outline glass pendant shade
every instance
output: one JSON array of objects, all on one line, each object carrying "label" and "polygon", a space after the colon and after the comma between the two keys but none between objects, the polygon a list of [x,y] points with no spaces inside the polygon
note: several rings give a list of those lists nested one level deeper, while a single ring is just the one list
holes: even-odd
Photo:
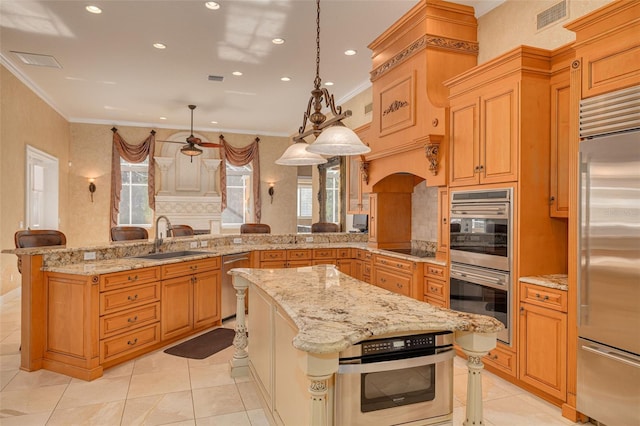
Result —
[{"label": "glass pendant shade", "polygon": [[317,154],[329,156],[334,156],[357,155],[369,153],[372,150],[361,141],[354,131],[341,124],[339,124],[324,129],[314,142],[307,147],[307,151]]},{"label": "glass pendant shade", "polygon": [[279,165],[297,166],[325,164],[328,160],[317,154],[312,153],[307,150],[308,144],[303,141],[298,141],[287,148],[283,154],[275,163]]},{"label": "glass pendant shade", "polygon": [[195,146],[190,144],[189,144],[185,146],[180,150],[181,153],[192,157],[200,155],[204,152],[203,151]]}]

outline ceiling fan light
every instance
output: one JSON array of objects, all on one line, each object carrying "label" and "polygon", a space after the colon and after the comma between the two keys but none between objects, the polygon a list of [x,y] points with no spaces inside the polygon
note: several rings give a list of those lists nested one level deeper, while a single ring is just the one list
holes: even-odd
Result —
[{"label": "ceiling fan light", "polygon": [[191,157],[200,155],[204,152],[202,150],[195,146],[190,144],[188,144],[182,148],[181,147],[180,152],[185,155],[191,156]]},{"label": "ceiling fan light", "polygon": [[327,159],[319,155],[312,153],[307,150],[308,144],[303,141],[298,141],[287,148],[283,154],[275,163],[279,165],[295,166],[299,166],[323,164],[327,162]]},{"label": "ceiling fan light", "polygon": [[312,144],[307,146],[307,151],[317,154],[328,156],[334,156],[357,155],[369,153],[372,150],[362,142],[354,131],[345,126],[341,123],[324,129]]}]

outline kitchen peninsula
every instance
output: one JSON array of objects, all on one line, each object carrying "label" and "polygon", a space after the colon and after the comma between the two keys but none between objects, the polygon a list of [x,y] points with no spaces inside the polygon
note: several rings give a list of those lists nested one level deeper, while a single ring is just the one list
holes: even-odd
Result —
[{"label": "kitchen peninsula", "polygon": [[[481,357],[496,346],[496,335],[503,327],[502,323],[490,317],[453,311],[428,304],[368,284],[343,274],[330,264],[307,267],[274,270],[241,268],[231,270],[237,292],[236,349],[232,363],[232,375],[235,377],[252,373],[262,397],[265,410],[276,424],[293,425],[297,424],[334,425],[334,404],[338,402],[334,397],[335,375],[339,366],[339,353],[353,345],[366,339],[416,334],[432,331],[453,331],[458,346],[470,357],[467,364],[469,369],[466,425],[481,424],[482,416],[481,389]],[[249,307],[251,314],[248,337],[244,314],[244,299],[247,288],[250,292]]]}]

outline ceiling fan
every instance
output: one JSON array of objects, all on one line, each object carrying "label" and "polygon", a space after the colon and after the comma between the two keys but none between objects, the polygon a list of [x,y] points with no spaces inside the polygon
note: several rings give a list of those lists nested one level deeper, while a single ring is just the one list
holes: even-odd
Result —
[{"label": "ceiling fan", "polygon": [[191,119],[190,136],[186,137],[186,142],[173,141],[169,141],[165,140],[158,142],[176,143],[185,144],[185,146],[180,149],[180,152],[191,157],[200,155],[204,152],[197,146],[212,148],[219,148],[223,145],[217,143],[205,142],[198,138],[193,135],[193,112],[197,105],[188,105],[188,107],[191,111]]}]

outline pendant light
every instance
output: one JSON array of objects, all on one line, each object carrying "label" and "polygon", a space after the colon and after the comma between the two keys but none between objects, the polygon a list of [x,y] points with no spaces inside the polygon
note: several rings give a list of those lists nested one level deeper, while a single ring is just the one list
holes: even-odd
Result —
[{"label": "pendant light", "polygon": [[[293,164],[294,160],[293,155],[300,154],[300,147],[306,146],[307,151],[314,154],[332,156],[340,156],[366,154],[372,150],[364,144],[352,130],[347,128],[341,121],[347,117],[351,116],[351,111],[347,110],[343,112],[341,107],[335,105],[334,96],[325,88],[321,88],[321,79],[319,75],[320,65],[320,0],[316,0],[317,9],[316,18],[316,75],[314,81],[314,88],[311,92],[311,96],[308,102],[307,109],[303,117],[303,123],[294,139],[295,144],[287,149],[285,153],[276,163],[281,160],[288,161],[292,166],[301,164]],[[329,108],[333,117],[329,119],[321,112],[323,103]],[[304,138],[312,134],[317,138],[310,146],[304,142]],[[306,130],[308,120],[312,126]],[[318,163],[303,163],[307,164],[320,164]],[[287,155],[290,149],[293,152]],[[301,143],[305,145],[295,146]]]},{"label": "pendant light", "polygon": [[308,144],[304,140],[300,140],[288,147],[283,154],[275,163],[279,165],[295,166],[314,165],[323,164],[327,162],[327,159],[317,154],[307,151]]}]

